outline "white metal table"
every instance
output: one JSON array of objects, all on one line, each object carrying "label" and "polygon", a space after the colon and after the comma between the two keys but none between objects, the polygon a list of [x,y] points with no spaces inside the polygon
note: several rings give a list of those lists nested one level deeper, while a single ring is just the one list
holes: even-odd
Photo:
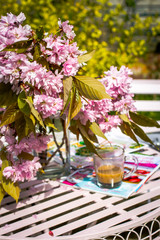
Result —
[{"label": "white metal table", "polygon": [[[6,196],[2,203],[0,211],[0,240],[7,239],[17,240],[20,239],[41,239],[45,240],[52,239],[62,240],[72,239],[77,240],[84,239],[112,239],[116,240],[123,239],[148,239],[160,239],[160,171],[157,171],[146,184],[142,187],[138,193],[134,194],[127,200],[116,197],[112,197],[79,189],[74,189],[69,186],[65,186],[56,181],[42,180],[35,180],[21,185],[22,189],[20,197],[20,201],[16,204],[11,197]],[[54,237],[49,235],[49,231],[54,232]]]},{"label": "white metal table", "polygon": [[[21,240],[26,239],[33,240],[48,240],[52,239],[59,240],[66,240],[70,239],[77,240],[147,240],[160,240],[160,169],[152,175],[152,176],[139,191],[127,199],[123,199],[118,197],[113,197],[80,189],[76,189],[67,185],[62,185],[59,181],[47,180],[35,180],[30,182],[22,183],[21,188],[20,201],[16,204],[14,200],[10,196],[6,196],[2,201],[0,212],[0,240],[8,239],[13,240]],[[50,230],[55,235],[53,236],[49,235]]]}]

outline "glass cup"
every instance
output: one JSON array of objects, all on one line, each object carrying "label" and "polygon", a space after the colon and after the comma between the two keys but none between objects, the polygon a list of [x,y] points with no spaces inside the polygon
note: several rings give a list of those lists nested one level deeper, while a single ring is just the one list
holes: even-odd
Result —
[{"label": "glass cup", "polygon": [[[132,175],[136,170],[138,166],[138,159],[134,156],[124,156],[124,150],[122,147],[115,145],[104,146],[104,148],[97,149],[98,155],[94,154],[93,158],[94,160],[94,165],[96,174],[97,184],[99,187],[106,188],[116,188],[120,186],[122,182],[123,178],[126,178]],[[124,172],[124,162],[127,158],[131,158],[134,162],[131,169],[130,169],[126,172]]]}]

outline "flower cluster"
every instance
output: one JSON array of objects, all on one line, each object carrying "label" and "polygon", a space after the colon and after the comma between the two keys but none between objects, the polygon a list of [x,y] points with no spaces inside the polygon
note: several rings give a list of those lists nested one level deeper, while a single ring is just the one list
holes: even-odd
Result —
[{"label": "flower cluster", "polygon": [[[33,179],[40,168],[42,168],[41,164],[38,162],[39,158],[34,156],[33,160],[26,160],[21,159],[17,160],[17,156],[23,152],[32,154],[33,152],[34,151],[38,153],[42,152],[42,151],[46,150],[47,143],[50,141],[50,136],[45,136],[38,134],[35,137],[32,133],[27,137],[22,139],[19,143],[15,137],[15,130],[9,127],[3,126],[5,127],[2,127],[0,132],[3,137],[1,137],[0,141],[4,143],[5,143],[7,152],[7,157],[10,161],[12,164],[12,166],[9,166],[4,169],[3,174],[6,178],[10,178],[13,182],[19,181],[23,182],[25,180],[29,181],[29,180]],[[0,168],[2,165],[2,161],[0,161]],[[15,159],[16,156],[16,161]]]},{"label": "flower cluster", "polygon": [[25,19],[26,19],[24,14],[22,13],[21,13],[17,16],[16,16],[11,13],[9,14],[6,15],[8,16],[2,16],[0,20],[0,34],[1,32],[0,39],[0,50],[2,50],[7,46],[19,41],[26,40],[27,40],[29,35],[31,35],[31,29],[29,25],[25,25],[24,27],[21,25]]},{"label": "flower cluster", "polygon": [[39,153],[45,150],[48,142],[50,141],[51,136],[49,135],[42,135],[37,133],[36,136],[32,133],[29,136],[25,137],[24,137],[19,143],[15,137],[15,130],[9,127],[4,126],[4,127],[1,128],[0,133],[2,134],[3,138],[3,142],[5,142],[7,151],[9,154],[13,154],[14,156],[18,156],[21,152],[31,153],[34,151],[38,153]]},{"label": "flower cluster", "polygon": [[3,171],[3,176],[10,179],[14,182],[19,182],[17,181],[24,182],[26,180],[28,181],[32,179],[36,176],[37,171],[41,168],[41,164],[38,162],[39,158],[37,157],[35,157],[32,161],[26,160],[21,162],[17,162],[15,165],[6,167]]},{"label": "flower cluster", "polygon": [[[33,103],[35,108],[41,115],[43,119],[54,116],[62,110],[63,106],[63,101],[61,97],[63,90],[63,85],[62,81],[64,76],[74,76],[82,65],[78,63],[78,56],[84,53],[78,49],[76,42],[72,42],[75,36],[73,29],[73,26],[69,25],[69,21],[64,22],[58,21],[60,36],[44,34],[43,43],[45,44],[40,43],[41,57],[45,58],[51,65],[57,67],[50,69],[48,69],[42,64],[35,60],[33,54],[31,53],[32,45],[25,52],[20,53],[15,51],[5,51],[5,49],[13,44],[31,39],[34,35],[34,33],[29,25],[21,26],[26,17],[21,12],[17,17],[11,13],[6,16],[2,16],[0,20],[0,83],[10,84],[12,87],[12,91],[18,95],[22,90],[21,85],[23,85],[25,92],[33,96]],[[39,134],[34,135],[33,133],[28,136],[23,138],[19,143],[17,140],[16,130],[12,127],[1,127],[1,134],[3,142],[6,144],[7,158],[11,161],[12,165],[4,169],[3,174],[6,177],[14,181],[22,181],[31,179],[35,174],[41,165],[37,163],[37,160],[29,161],[20,160],[15,162],[14,160],[21,152],[30,153],[34,151],[39,152],[43,151],[46,149],[49,138],[48,136],[42,136]]]},{"label": "flower cluster", "polygon": [[[10,89],[16,97],[16,101],[8,107],[8,102],[6,102],[6,108],[1,109],[3,114],[2,123],[0,130],[0,144],[5,143],[3,150],[6,154],[9,164],[3,171],[3,176],[10,179],[14,182],[28,180],[35,176],[36,172],[41,166],[36,157],[31,160],[23,157],[25,155],[43,151],[47,148],[47,144],[50,139],[46,132],[44,124],[50,123],[53,118],[61,117],[62,115],[71,116],[71,109],[78,113],[71,120],[80,122],[85,127],[89,121],[91,123],[96,122],[104,133],[105,133],[118,126],[122,123],[122,119],[116,113],[128,115],[129,111],[135,111],[133,97],[129,92],[130,86],[132,80],[129,76],[132,72],[124,66],[118,71],[116,67],[112,67],[109,71],[105,72],[103,79],[95,80],[103,86],[99,89],[103,89],[111,98],[94,98],[86,101],[85,90],[81,92],[83,83],[87,83],[82,81],[77,84],[76,76],[79,70],[85,63],[79,60],[86,52],[80,51],[74,39],[75,35],[72,25],[69,25],[69,21],[62,22],[58,21],[59,28],[56,34],[47,34],[42,31],[36,32],[32,30],[30,26],[22,24],[25,19],[23,12],[16,16],[11,13],[0,18],[0,84],[4,87],[11,87]],[[71,87],[67,86],[64,94],[64,80],[69,79],[74,82]],[[66,92],[70,92],[73,90],[72,94],[68,93],[67,97],[71,99],[72,104],[70,103],[66,106],[64,100]],[[19,123],[26,129],[21,137],[21,127],[19,131]],[[79,106],[82,103],[81,109],[75,110],[75,106]],[[0,167],[3,167],[3,162],[0,158]],[[73,102],[78,100],[76,99],[81,99],[74,106]],[[14,114],[9,118],[5,117],[12,113]],[[95,92],[89,99],[98,94]],[[45,130],[40,131],[43,126]],[[3,107],[4,103],[2,103],[0,107]]]},{"label": "flower cluster", "polygon": [[118,72],[117,67],[111,67],[110,70],[104,73],[104,77],[100,80],[103,84],[105,87],[106,91],[111,97],[111,99],[104,99],[96,101],[97,100],[88,100],[87,104],[84,100],[84,108],[79,112],[75,118],[80,120],[83,125],[86,125],[87,121],[93,122],[97,122],[99,125],[102,131],[105,133],[109,132],[113,127],[117,127],[118,126],[122,123],[122,119],[117,115],[113,114],[117,111],[121,114],[125,114],[129,116],[129,111],[136,111],[136,109],[134,105],[133,94],[130,93],[130,89],[132,81],[132,79],[129,75],[133,74],[132,73],[129,69],[124,66],[122,66]]}]

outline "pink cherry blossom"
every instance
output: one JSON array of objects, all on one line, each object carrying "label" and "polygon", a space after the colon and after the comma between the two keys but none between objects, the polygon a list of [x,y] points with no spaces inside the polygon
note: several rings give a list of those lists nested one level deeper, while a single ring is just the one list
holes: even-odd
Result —
[{"label": "pink cherry blossom", "polygon": [[0,20],[0,50],[3,50],[6,46],[14,43],[18,41],[27,40],[30,35],[32,34],[31,29],[32,28],[28,25],[23,26],[21,25],[22,23],[25,19],[25,15],[22,13],[21,13],[17,16],[13,15],[12,13],[8,13],[7,16],[2,16]]},{"label": "pink cherry blossom", "polygon": [[76,75],[77,72],[79,68],[79,64],[77,58],[69,58],[63,65],[63,72],[65,76],[72,76]]},{"label": "pink cherry blossom", "polygon": [[74,39],[75,35],[74,31],[72,30],[73,28],[73,26],[68,24],[70,22],[68,20],[62,23],[61,24],[61,20],[59,20],[58,23],[60,28],[62,28],[62,31],[66,34],[67,38],[71,39],[72,41]]},{"label": "pink cherry blossom", "polygon": [[29,181],[33,179],[36,175],[37,171],[42,167],[40,163],[38,162],[39,158],[35,157],[32,161],[25,160],[20,163],[15,163],[15,165],[4,168],[3,172],[3,176],[7,178],[7,179],[11,179],[14,182],[21,181],[19,182],[24,182],[25,180]]},{"label": "pink cherry blossom", "polygon": [[34,103],[35,109],[36,109],[42,114],[43,118],[45,118],[56,115],[57,111],[61,111],[63,107],[63,100],[60,98],[55,98],[45,95],[35,95],[34,99]]}]

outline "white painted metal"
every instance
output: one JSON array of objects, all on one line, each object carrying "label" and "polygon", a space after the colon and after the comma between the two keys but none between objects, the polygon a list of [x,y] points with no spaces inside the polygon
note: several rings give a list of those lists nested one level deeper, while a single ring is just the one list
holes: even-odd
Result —
[{"label": "white painted metal", "polygon": [[146,79],[134,79],[132,83],[131,92],[137,94],[160,94],[160,80]]},{"label": "white painted metal", "polygon": [[[146,79],[142,79],[144,80],[133,80],[132,86],[131,89],[131,93],[143,95],[160,95],[160,80]],[[135,105],[137,109],[137,111],[147,111],[156,112],[160,112],[160,101],[158,100],[136,100]]]},{"label": "white painted metal", "polygon": [[160,101],[156,100],[158,101],[150,100],[136,100],[134,106],[135,104],[135,108],[136,106],[137,111],[144,111],[148,112],[146,111],[155,112],[160,112]]},{"label": "white painted metal", "polygon": [[[123,199],[90,192],[78,189],[73,189],[72,187],[61,185],[57,182],[53,181],[33,181],[33,185],[24,183],[22,186],[21,201],[16,205],[11,197],[6,197],[2,202],[2,206],[0,210],[0,240],[12,239],[31,239],[43,239],[47,240],[52,239],[63,240],[72,239],[77,240],[94,239],[98,240],[103,239],[111,239],[120,240],[118,239],[126,240],[131,238],[134,232],[138,240],[145,240],[144,236],[144,232],[148,231],[148,236],[152,239],[156,239],[160,233],[160,171],[151,176],[152,177],[138,193],[133,195],[128,199]],[[53,230],[54,237],[49,236],[49,230]],[[137,231],[137,226],[141,226],[141,231]],[[151,221],[151,225],[146,225],[146,223]],[[157,227],[155,228],[155,223]]]}]

